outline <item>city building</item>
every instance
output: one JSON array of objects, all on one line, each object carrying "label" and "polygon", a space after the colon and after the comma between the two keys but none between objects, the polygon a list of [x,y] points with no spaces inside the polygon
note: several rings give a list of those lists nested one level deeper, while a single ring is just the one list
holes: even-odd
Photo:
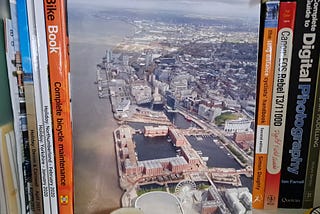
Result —
[{"label": "city building", "polygon": [[156,126],[158,127],[150,126],[145,126],[144,129],[144,136],[149,137],[163,136],[167,136],[168,134],[168,126]]},{"label": "city building", "polygon": [[238,146],[244,150],[251,149],[253,149],[254,145],[254,131],[252,130],[248,130],[250,131],[242,132],[235,132],[233,135],[233,139],[238,145]]},{"label": "city building", "polygon": [[230,210],[235,214],[244,214],[251,211],[252,209],[251,205],[252,203],[252,196],[248,188],[235,188],[233,189],[227,189],[225,192],[225,197],[227,201],[227,205]]},{"label": "city building", "polygon": [[142,80],[137,80],[139,81],[136,81],[130,85],[131,94],[135,99],[136,103],[139,105],[144,104],[151,103],[152,99],[152,90],[151,88],[146,81]]},{"label": "city building", "polygon": [[130,103],[131,103],[130,99],[124,99],[120,101],[116,107],[116,112],[119,113],[123,113],[127,111],[129,111],[130,107]]},{"label": "city building", "polygon": [[240,132],[246,132],[250,130],[251,130],[251,121],[247,119],[238,119],[236,120],[226,120],[225,122],[224,131],[229,133]]},{"label": "city building", "polygon": [[207,121],[212,122],[214,121],[216,117],[220,116],[222,112],[222,109],[218,107],[210,107],[204,104],[200,104],[198,110],[198,115],[202,117],[207,120]]},{"label": "city building", "polygon": [[167,83],[160,81],[154,79],[153,82],[153,86],[158,88],[159,89],[159,93],[163,95],[167,92],[165,91],[169,91],[169,85]]},{"label": "city building", "polygon": [[237,111],[241,110],[241,106],[236,100],[232,100],[228,99],[229,100],[225,100],[223,103],[224,107],[227,109],[228,109],[232,110]]},{"label": "city building", "polygon": [[173,79],[170,84],[170,90],[175,93],[179,93],[180,91],[187,90],[188,88],[188,80],[185,78],[177,78],[177,77]]},{"label": "city building", "polygon": [[207,197],[202,201],[201,206],[201,214],[209,214],[222,213],[226,213],[226,206],[221,198],[221,197],[217,191],[216,187],[211,186],[208,190],[207,193]]},{"label": "city building", "polygon": [[171,92],[167,91],[166,94],[166,100],[167,106],[173,110],[175,110],[177,108],[178,102],[175,97]]},{"label": "city building", "polygon": [[185,136],[183,134],[179,133],[179,131],[177,129],[173,128],[169,128],[169,135],[172,140],[172,142],[175,146],[180,147],[187,144],[187,140]]},{"label": "city building", "polygon": [[194,169],[204,164],[201,160],[201,158],[197,152],[189,146],[182,146],[181,149],[181,154],[190,165],[191,169]]}]

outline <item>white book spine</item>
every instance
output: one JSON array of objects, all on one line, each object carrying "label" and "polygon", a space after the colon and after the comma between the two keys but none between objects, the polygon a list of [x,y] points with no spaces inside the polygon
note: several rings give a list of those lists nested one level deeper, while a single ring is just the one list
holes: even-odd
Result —
[{"label": "white book spine", "polygon": [[49,192],[48,161],[47,150],[45,129],[44,118],[44,107],[42,101],[42,97],[40,81],[39,72],[40,66],[39,66],[37,38],[36,32],[35,17],[33,4],[33,0],[27,0],[28,21],[29,27],[29,32],[31,52],[32,67],[34,87],[34,94],[36,111],[36,115],[38,131],[39,151],[40,155],[41,177],[42,184],[43,202],[43,206],[44,214],[51,214],[51,206]]},{"label": "white book spine", "polygon": [[20,209],[22,214],[27,212],[24,208],[26,206],[25,201],[24,181],[22,161],[24,155],[22,150],[23,146],[22,131],[20,124],[20,114],[19,95],[17,81],[16,77],[13,74],[16,69],[12,62],[15,58],[15,41],[14,37],[16,32],[14,31],[12,23],[13,22],[8,19],[5,20],[6,25],[7,45],[6,59],[7,61],[8,75],[10,91],[11,99],[11,103],[13,111],[14,121],[14,130],[16,138],[16,146],[13,151],[15,154],[16,175],[18,176],[17,187],[19,194],[19,200],[21,205]]},{"label": "white book spine", "polygon": [[47,47],[46,38],[44,10],[43,1],[38,1],[34,6],[34,14],[38,14],[35,16],[37,39],[38,37],[38,52],[39,62],[40,80],[42,99],[44,109],[43,109],[45,133],[46,138],[45,141],[47,146],[48,168],[49,190],[51,206],[51,211],[53,214],[58,212],[57,184],[56,181],[56,172],[54,150],[53,128],[52,123],[52,115],[50,97],[49,77],[48,68],[48,62]]}]

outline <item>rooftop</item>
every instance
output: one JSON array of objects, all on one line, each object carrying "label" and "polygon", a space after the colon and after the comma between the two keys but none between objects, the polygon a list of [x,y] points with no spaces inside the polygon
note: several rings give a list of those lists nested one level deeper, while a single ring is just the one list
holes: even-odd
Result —
[{"label": "rooftop", "polygon": [[144,212],[142,213],[163,214],[165,210],[165,214],[183,214],[184,212],[180,203],[180,202],[177,197],[172,194],[166,192],[156,191],[152,192],[146,193],[137,198],[136,202],[135,203],[135,207],[138,208]]}]

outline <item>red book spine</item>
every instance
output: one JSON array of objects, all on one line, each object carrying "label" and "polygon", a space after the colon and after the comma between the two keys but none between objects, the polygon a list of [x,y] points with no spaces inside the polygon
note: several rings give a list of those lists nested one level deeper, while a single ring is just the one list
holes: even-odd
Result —
[{"label": "red book spine", "polygon": [[56,162],[57,185],[58,195],[59,213],[74,213],[74,200],[73,195],[74,191],[73,166],[73,153],[72,134],[71,113],[69,75],[69,57],[67,27],[66,0],[44,0],[44,5],[46,25],[47,44],[48,48],[49,72],[50,79],[51,97],[54,137],[55,156]]}]

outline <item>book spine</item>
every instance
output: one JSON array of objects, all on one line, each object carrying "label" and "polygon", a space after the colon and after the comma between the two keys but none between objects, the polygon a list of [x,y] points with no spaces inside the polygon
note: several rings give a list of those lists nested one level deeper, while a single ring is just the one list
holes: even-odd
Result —
[{"label": "book spine", "polygon": [[39,70],[40,83],[41,87],[40,86],[41,91],[43,108],[44,121],[45,137],[46,135],[45,141],[47,148],[47,153],[48,157],[47,161],[48,167],[49,195],[50,193],[51,211],[53,213],[58,213],[57,185],[56,184],[56,172],[54,152],[53,132],[52,119],[52,115],[50,99],[49,79],[48,66],[48,59],[46,37],[45,25],[44,14],[44,6],[42,1],[40,1],[35,4],[31,0],[31,5],[34,9],[33,13],[35,21],[36,31],[38,46]]},{"label": "book spine", "polygon": [[297,1],[297,7],[295,25],[292,59],[291,68],[289,89],[288,106],[286,121],[285,137],[286,141],[284,145],[282,162],[281,177],[278,206],[282,208],[301,208],[302,206],[308,152],[309,146],[311,125],[313,116],[313,111],[317,76],[318,72],[319,49],[320,41],[319,36],[320,28],[318,21],[320,12],[317,1]]},{"label": "book spine", "polygon": [[279,0],[265,3],[265,15],[263,35],[262,57],[261,62],[260,76],[258,90],[257,122],[255,144],[255,158],[254,165],[253,186],[252,193],[253,199],[252,204],[253,208],[260,209],[264,208],[264,201],[265,181],[267,162],[267,155],[269,132],[271,105],[272,88],[274,73],[274,64],[277,35]]},{"label": "book spine", "polygon": [[43,133],[42,128],[40,124],[37,124],[37,119],[35,105],[34,91],[32,70],[31,55],[29,35],[29,29],[27,13],[27,6],[25,0],[17,0],[17,12],[19,36],[19,40],[21,56],[23,75],[24,90],[25,94],[28,132],[30,152],[30,160],[32,172],[31,171],[32,176],[33,202],[33,209],[34,213],[43,213],[43,209],[48,206],[48,197],[46,191],[46,180],[42,180],[47,176],[44,176],[44,171],[40,163],[39,156],[39,144],[44,141],[42,140]]},{"label": "book spine", "polygon": [[278,205],[278,201],[280,181],[280,177],[282,158],[282,152],[284,140],[288,95],[290,72],[292,53],[294,24],[296,7],[296,2],[281,2],[279,10],[278,35],[275,63],[273,86],[272,102],[270,122],[269,142],[268,151],[267,170],[266,177],[265,194],[264,209],[276,209]]},{"label": "book spine", "polygon": [[15,163],[16,169],[17,179],[18,177],[17,184],[17,190],[19,194],[19,198],[21,206],[19,209],[22,213],[26,213],[26,208],[25,195],[24,197],[25,192],[24,188],[26,179],[24,179],[22,163],[23,163],[23,158],[24,156],[22,148],[23,142],[22,130],[20,124],[21,110],[20,112],[19,92],[18,88],[17,79],[15,75],[16,69],[13,63],[12,63],[15,59],[15,44],[14,46],[16,33],[13,26],[14,21],[7,19],[5,20],[6,32],[6,53],[8,76],[10,89],[11,101],[14,123],[14,130],[16,138],[16,147],[14,152],[16,155]]},{"label": "book spine", "polygon": [[28,0],[28,12],[30,23],[33,27],[32,35],[35,39],[33,50],[35,57],[33,61],[38,66],[34,73],[34,80],[38,93],[39,104],[42,112],[43,122],[44,128],[44,146],[46,155],[47,173],[48,177],[49,195],[51,208],[51,213],[58,213],[57,197],[55,164],[52,131],[51,107],[50,104],[50,93],[48,84],[48,67],[47,50],[44,20],[43,7],[43,1],[36,4],[32,1]]},{"label": "book spine", "polygon": [[43,204],[42,209],[38,212],[50,213],[50,204],[48,178],[47,158],[45,141],[45,134],[42,111],[41,110],[42,107],[38,80],[39,78],[37,73],[38,67],[37,59],[34,53],[34,50],[36,46],[36,38],[33,33],[33,27],[31,18],[28,12],[28,1],[23,0],[19,6],[23,7],[23,13],[19,14],[22,18],[23,22],[22,25],[25,29],[24,34],[20,35],[20,45],[21,47],[25,46],[25,52],[22,56],[22,64],[24,61],[24,57],[27,64],[23,69],[24,73],[24,81],[25,93],[27,110],[27,114],[28,126],[30,123],[30,128],[28,128],[29,134],[30,142],[32,146],[32,162],[38,165],[39,170],[33,170],[34,173],[38,173],[41,178],[41,182],[37,182],[36,184],[41,184],[40,190],[36,190],[38,191],[42,190],[42,200]]},{"label": "book spine", "polygon": [[14,38],[16,31],[14,31],[12,21],[8,19],[5,20],[6,36],[6,53],[8,76],[10,90],[12,111],[13,112],[14,128],[15,138],[16,143],[14,148],[12,148],[13,154],[16,154],[13,166],[15,167],[17,178],[16,184],[18,200],[21,205],[18,209],[25,212],[24,184],[23,179],[22,163],[23,157],[22,148],[23,143],[22,132],[20,125],[20,112],[19,93],[18,88],[17,79],[15,75],[16,69],[13,63],[12,63],[15,59],[15,53]]},{"label": "book spine", "polygon": [[[12,59],[10,65],[15,67],[15,71],[13,73],[9,74],[10,78],[10,85],[12,85],[12,89],[16,95],[16,100],[14,101],[18,103],[19,123],[20,135],[17,139],[20,144],[18,142],[17,148],[18,158],[17,160],[19,168],[18,167],[20,181],[19,190],[20,188],[21,208],[23,206],[22,213],[30,213],[32,210],[37,209],[37,203],[35,203],[39,201],[42,203],[41,195],[36,194],[37,198],[33,199],[35,195],[32,194],[31,183],[32,179],[31,177],[32,175],[30,162],[30,149],[29,145],[27,124],[26,115],[26,107],[23,80],[22,75],[23,77],[20,49],[18,27],[17,19],[17,15],[16,0],[10,0],[10,9],[12,24],[12,31],[14,55],[10,58]],[[31,204],[32,205],[36,206],[31,208]]]},{"label": "book spine", "polygon": [[51,96],[54,133],[54,140],[56,159],[57,187],[58,188],[59,212],[62,213],[73,213],[73,156],[72,133],[71,115],[70,106],[69,69],[69,59],[67,27],[66,10],[66,2],[63,0],[52,1],[44,0],[44,9],[46,25],[47,44],[49,65],[49,69],[51,92]]},{"label": "book spine", "polygon": [[303,201],[302,208],[312,208],[314,203],[315,195],[315,188],[317,176],[318,161],[320,145],[319,146],[320,140],[320,90],[319,86],[320,82],[320,66],[318,69],[317,83],[316,86],[314,105],[313,110],[313,115],[311,129],[308,158],[307,163],[307,167],[306,171],[304,191]]}]

